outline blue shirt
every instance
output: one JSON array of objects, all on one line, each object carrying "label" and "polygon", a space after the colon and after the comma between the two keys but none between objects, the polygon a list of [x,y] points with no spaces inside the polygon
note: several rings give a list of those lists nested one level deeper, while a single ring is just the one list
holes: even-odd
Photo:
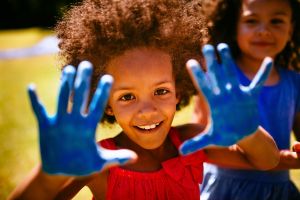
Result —
[{"label": "blue shirt", "polygon": [[[280,150],[290,148],[291,131],[292,131],[293,124],[296,113],[300,112],[300,74],[290,70],[279,68],[277,69],[280,79],[277,84],[269,86],[263,86],[263,87],[259,96],[258,103],[260,118],[260,125],[264,128],[271,134]],[[245,170],[238,170],[219,167],[212,165],[207,165],[205,172],[209,172],[214,174],[218,174],[222,176],[241,179],[266,182],[271,182],[286,181],[290,179],[289,174],[289,170],[273,171]],[[236,67],[240,82],[243,86],[248,86],[251,82],[238,67]]]},{"label": "blue shirt", "polygon": [[[216,199],[243,199],[254,199],[261,200],[268,199],[272,200],[285,199],[300,199],[300,195],[295,185],[292,185],[289,174],[289,170],[268,171],[250,170],[237,170],[219,167],[207,163],[204,168],[205,175],[201,189],[201,199],[207,200]],[[260,118],[260,125],[266,129],[273,137],[278,146],[279,149],[289,149],[291,133],[294,121],[295,115],[300,112],[300,74],[286,69],[277,69],[279,74],[280,79],[277,84],[270,86],[264,86],[259,96],[258,102]],[[236,67],[241,84],[247,86],[250,84],[250,80]]]},{"label": "blue shirt", "polygon": [[[268,131],[272,136],[277,144],[279,149],[290,149],[290,138],[294,120],[296,112],[300,112],[300,74],[296,73],[296,72],[280,68],[278,70],[280,78],[279,82],[277,84],[270,86],[264,86],[260,94],[258,103],[260,116],[260,125]],[[250,84],[250,80],[237,68],[237,70],[240,80],[241,84],[246,86]]]}]

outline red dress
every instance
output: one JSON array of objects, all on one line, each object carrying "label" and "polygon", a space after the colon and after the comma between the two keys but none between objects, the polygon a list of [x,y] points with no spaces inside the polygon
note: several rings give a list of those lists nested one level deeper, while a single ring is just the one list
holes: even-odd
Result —
[{"label": "red dress", "polygon": [[[199,183],[202,183],[203,173],[203,163],[206,159],[205,151],[198,151],[198,152],[185,156],[180,156],[172,158],[162,163],[162,169],[154,172],[139,172],[127,170],[117,167],[110,168],[108,179],[108,187],[106,199],[111,200],[118,200],[122,199],[127,200],[182,200],[199,200],[200,196]],[[178,148],[182,142],[179,138],[179,133],[175,128],[171,128],[169,135],[174,145]],[[102,147],[110,149],[117,149],[112,139],[107,139],[100,142]]]}]

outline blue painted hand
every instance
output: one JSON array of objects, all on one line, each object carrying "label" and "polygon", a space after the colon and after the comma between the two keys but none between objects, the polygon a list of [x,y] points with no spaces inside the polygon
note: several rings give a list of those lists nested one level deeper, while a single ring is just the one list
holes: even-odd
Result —
[{"label": "blue painted hand", "polygon": [[[128,150],[108,150],[98,146],[95,140],[95,134],[97,126],[102,116],[109,96],[109,92],[113,81],[112,77],[108,75],[104,75],[99,82],[97,89],[87,110],[88,95],[90,86],[90,79],[92,72],[92,65],[89,61],[84,61],[79,64],[77,73],[73,88],[73,81],[75,77],[75,68],[72,66],[66,66],[62,73],[60,89],[58,100],[57,113],[53,116],[49,116],[46,111],[45,107],[40,102],[36,94],[34,85],[29,85],[28,90],[32,107],[37,118],[39,129],[39,137],[42,165],[44,171],[50,174],[58,174],[78,176],[88,175],[100,171],[107,166],[123,164],[132,159],[136,159],[136,154]],[[72,110],[68,112],[68,106],[70,94],[72,90],[74,91]]]},{"label": "blue painted hand", "polygon": [[195,85],[205,95],[211,110],[211,122],[210,126],[205,133],[200,134],[182,144],[181,149],[181,153],[186,154],[194,152],[209,145],[228,146],[234,144],[241,139],[255,132],[259,124],[259,118],[257,106],[257,99],[260,91],[272,67],[272,58],[265,58],[259,70],[249,86],[245,87],[240,84],[236,72],[235,64],[231,56],[229,47],[223,43],[217,46],[217,47],[222,63],[218,63],[215,54],[213,46],[209,45],[205,45],[203,48],[203,54],[205,58],[207,67],[207,73],[201,70],[198,62],[194,60],[189,60],[187,64],[188,71],[189,71]]}]

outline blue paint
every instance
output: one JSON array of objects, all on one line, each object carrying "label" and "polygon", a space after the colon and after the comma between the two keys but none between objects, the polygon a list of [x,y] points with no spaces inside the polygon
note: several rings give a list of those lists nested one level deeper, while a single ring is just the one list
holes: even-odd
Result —
[{"label": "blue paint", "polygon": [[221,63],[218,62],[216,58],[214,49],[212,45],[205,45],[203,48],[203,54],[207,64],[207,72],[204,72],[197,61],[193,60],[188,61],[187,66],[197,87],[204,93],[209,104],[211,112],[211,125],[208,130],[183,143],[180,149],[182,154],[188,154],[196,151],[210,145],[229,146],[234,144],[243,138],[255,132],[259,125],[259,117],[257,101],[259,93],[272,67],[272,59],[270,58],[265,59],[260,69],[249,86],[242,86],[239,82],[234,62],[231,56],[229,47],[225,44],[219,44],[217,48],[221,59]]},{"label": "blue paint", "polygon": [[[92,64],[87,61],[84,61],[79,64],[76,79],[75,77],[76,69],[72,66],[66,66],[62,73],[59,96],[58,94],[57,113],[53,116],[49,116],[46,111],[45,107],[40,102],[36,94],[34,85],[29,85],[28,90],[32,106],[38,122],[39,128],[39,137],[42,166],[43,170],[50,174],[59,174],[75,176],[82,176],[91,174],[100,171],[108,164],[123,164],[136,156],[133,152],[126,150],[108,150],[98,146],[95,140],[95,135],[97,126],[104,112],[113,80],[112,76],[104,75],[100,80],[96,91],[91,102],[88,113],[85,112],[88,98],[88,93],[90,86],[90,81],[92,73]],[[71,91],[74,91],[73,106],[70,112],[67,111],[68,104]]]}]

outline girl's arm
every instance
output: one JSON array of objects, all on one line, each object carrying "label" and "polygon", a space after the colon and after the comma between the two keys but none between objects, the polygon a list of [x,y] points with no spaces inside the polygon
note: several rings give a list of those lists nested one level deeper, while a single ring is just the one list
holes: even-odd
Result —
[{"label": "girl's arm", "polygon": [[26,199],[30,200],[35,199],[52,200],[58,193],[61,187],[70,179],[69,177],[61,176],[56,176],[50,175],[42,171],[41,165],[37,165],[30,173],[14,190],[10,195],[7,200],[15,200],[19,199],[26,200]]},{"label": "girl's arm", "polygon": [[295,137],[298,142],[296,142],[293,144],[292,151],[288,150],[282,150],[280,153],[280,160],[279,164],[272,170],[277,170],[296,169],[300,169],[300,115],[299,111],[296,115],[294,122],[293,128],[293,132]]},{"label": "girl's arm", "polygon": [[106,183],[108,174],[108,170],[105,170],[100,173],[97,173],[89,176],[81,177],[71,177],[54,175],[50,175],[42,171],[41,165],[34,168],[31,172],[14,190],[10,195],[7,200],[30,200],[34,199],[53,200],[64,200],[71,199],[85,186],[89,186],[94,196],[101,197],[100,199],[105,199],[106,193]]},{"label": "girl's arm", "polygon": [[294,145],[297,146],[297,152],[292,151],[288,150],[284,150],[280,151],[280,161],[278,165],[274,168],[271,170],[279,170],[296,169],[300,169],[300,144],[298,141],[298,143]]},{"label": "girl's arm", "polygon": [[279,152],[275,143],[272,137],[260,126],[256,132],[246,137],[241,140],[235,145],[228,147],[218,147],[214,146],[205,148],[204,150],[206,153],[208,158],[208,162],[224,167],[240,169],[253,169],[266,170],[270,169],[274,167],[278,164],[279,159]]}]

